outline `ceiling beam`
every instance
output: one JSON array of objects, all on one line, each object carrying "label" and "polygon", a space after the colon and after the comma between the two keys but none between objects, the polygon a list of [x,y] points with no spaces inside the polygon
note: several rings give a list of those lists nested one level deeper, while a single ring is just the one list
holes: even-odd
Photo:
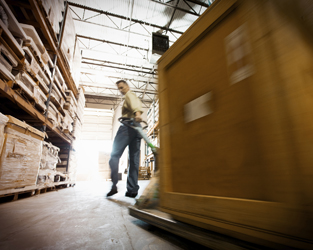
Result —
[{"label": "ceiling beam", "polygon": [[[80,86],[85,87],[94,88],[98,88],[103,89],[112,90],[116,91],[117,89],[118,88],[110,87],[103,86],[88,84],[83,83],[81,84],[80,85]],[[130,90],[133,92],[141,93],[145,92],[147,94],[158,94],[158,91],[152,90],[147,90],[135,88],[130,87]]]},{"label": "ceiling beam", "polygon": [[[134,32],[127,30],[122,29],[113,27],[106,25],[98,23],[92,22],[91,22],[84,20],[76,18],[73,18],[74,22],[75,21],[83,22],[88,24],[95,25],[106,28],[111,29],[113,29],[121,32],[128,33],[144,37],[149,38],[151,38],[151,34],[147,34],[147,35],[140,33]],[[173,41],[169,41],[172,42],[173,44]]]},{"label": "ceiling beam", "polygon": [[[130,64],[136,65],[139,66],[151,67],[151,68],[156,65],[151,63],[145,58],[147,57],[143,57],[137,56],[139,57],[131,56],[127,56],[120,54],[116,53],[112,53],[94,49],[91,49],[83,47],[84,45],[79,47],[83,51],[82,54],[83,57],[96,58],[100,60],[104,58],[110,58],[110,61],[114,61],[116,62],[126,64],[123,62],[127,61],[129,65]],[[78,40],[81,44],[82,44],[80,40]]]},{"label": "ceiling beam", "polygon": [[158,79],[154,77],[155,78],[149,78],[136,75],[128,74],[123,74],[116,72],[112,72],[104,70],[98,69],[85,68],[81,68],[81,74],[92,75],[104,74],[102,75],[109,78],[117,79],[121,79],[122,78],[129,81],[135,81],[147,83],[147,82],[150,84],[158,84]]},{"label": "ceiling beam", "polygon": [[206,7],[207,8],[211,6],[203,2],[196,0],[186,0],[186,1],[199,5],[203,7]]},{"label": "ceiling beam", "polygon": [[[113,100],[111,101],[118,100],[122,100],[121,96],[115,96],[103,94],[96,93],[90,92],[85,92],[85,98],[91,98],[96,99]],[[145,99],[140,101],[147,103],[152,103],[153,101],[149,99]]]},{"label": "ceiling beam", "polygon": [[83,57],[81,58],[84,60],[88,60],[104,63],[112,64],[128,67],[137,68],[147,70],[153,71],[157,71],[157,69],[153,67],[153,68],[144,67],[136,65],[125,64],[123,63],[118,63],[110,61],[106,61],[93,58]]},{"label": "ceiling beam", "polygon": [[112,68],[121,70],[125,70],[134,72],[146,74],[155,75],[155,72],[150,72],[138,70],[125,68],[123,67],[119,67],[107,65],[100,64],[84,61],[83,61],[80,63],[87,64],[96,66],[105,67]]},{"label": "ceiling beam", "polygon": [[177,5],[175,6],[165,3],[155,0],[149,0],[156,3],[161,4],[163,5],[174,9],[174,11],[178,10],[189,14],[194,15],[198,17],[201,15],[198,14],[185,9],[178,7]]},{"label": "ceiling beam", "polygon": [[[128,17],[112,13],[94,8],[86,6],[71,2],[68,2],[69,5],[72,6],[95,12],[109,16],[111,16],[125,20],[130,20],[130,18]],[[156,28],[169,31],[170,32],[181,34],[183,34],[183,32],[176,30],[172,29],[162,26],[150,23],[145,22],[141,20],[133,19],[132,17],[131,21],[135,23],[139,23],[140,24],[145,25]]]},{"label": "ceiling beam", "polygon": [[[78,33],[77,36],[78,38],[82,38],[92,40],[101,42],[115,45],[126,47],[125,44],[113,42],[111,41],[100,39],[92,37],[80,35]],[[128,45],[127,47],[129,48],[141,50],[148,52],[150,50],[146,48],[139,47]]]}]

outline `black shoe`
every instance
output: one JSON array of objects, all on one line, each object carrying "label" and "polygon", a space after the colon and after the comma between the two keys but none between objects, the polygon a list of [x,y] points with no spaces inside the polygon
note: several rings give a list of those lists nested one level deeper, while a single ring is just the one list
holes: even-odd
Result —
[{"label": "black shoe", "polygon": [[109,197],[117,193],[117,191],[118,193],[117,188],[112,188],[108,194],[107,192],[107,197]]},{"label": "black shoe", "polygon": [[136,193],[128,192],[128,190],[125,194],[126,197],[134,198],[138,195],[137,191]]}]

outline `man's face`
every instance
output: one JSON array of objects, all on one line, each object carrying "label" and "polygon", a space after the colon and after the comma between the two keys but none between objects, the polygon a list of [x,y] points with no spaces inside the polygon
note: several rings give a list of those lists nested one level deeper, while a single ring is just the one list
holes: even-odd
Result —
[{"label": "man's face", "polygon": [[125,95],[129,90],[129,86],[126,84],[122,82],[118,83],[120,84],[117,84],[118,89],[122,95]]}]

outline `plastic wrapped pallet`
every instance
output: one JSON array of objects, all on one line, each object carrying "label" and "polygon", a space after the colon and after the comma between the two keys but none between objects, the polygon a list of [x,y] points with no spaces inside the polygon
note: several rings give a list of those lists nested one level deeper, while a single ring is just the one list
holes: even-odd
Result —
[{"label": "plastic wrapped pallet", "polygon": [[54,182],[54,180],[56,173],[56,166],[59,161],[60,161],[59,157],[59,153],[60,149],[50,143],[43,141],[42,147],[42,151],[40,167],[37,180],[37,185],[42,186],[52,186]]},{"label": "plastic wrapped pallet", "polygon": [[42,141],[44,138],[44,133],[11,116],[7,116],[8,120],[4,131],[5,139],[1,153],[0,164],[0,190],[18,188],[35,185],[36,183],[40,163],[42,148]]},{"label": "plastic wrapped pallet", "polygon": [[56,171],[55,170],[47,169],[39,169],[37,180],[37,185],[40,186],[53,186],[56,173]]},{"label": "plastic wrapped pallet", "polygon": [[0,154],[1,154],[4,141],[5,137],[4,130],[6,124],[9,119],[4,115],[1,112],[0,114]]},{"label": "plastic wrapped pallet", "polygon": [[69,181],[74,182],[75,182],[76,178],[77,170],[77,162],[76,151],[73,149],[71,149],[69,157],[68,170]]},{"label": "plastic wrapped pallet", "polygon": [[58,155],[60,150],[59,148],[51,144],[44,141],[42,147],[42,152],[40,168],[42,169],[46,169],[55,170],[57,164],[60,160]]}]

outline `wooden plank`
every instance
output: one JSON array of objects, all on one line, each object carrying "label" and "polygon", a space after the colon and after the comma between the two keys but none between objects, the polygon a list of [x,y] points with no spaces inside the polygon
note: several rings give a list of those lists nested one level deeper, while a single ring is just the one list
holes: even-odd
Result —
[{"label": "wooden plank", "polygon": [[0,190],[0,197],[5,196],[9,194],[19,193],[21,192],[25,192],[37,189],[37,186],[35,185],[31,185],[33,186],[29,186],[22,188],[12,189]]}]

